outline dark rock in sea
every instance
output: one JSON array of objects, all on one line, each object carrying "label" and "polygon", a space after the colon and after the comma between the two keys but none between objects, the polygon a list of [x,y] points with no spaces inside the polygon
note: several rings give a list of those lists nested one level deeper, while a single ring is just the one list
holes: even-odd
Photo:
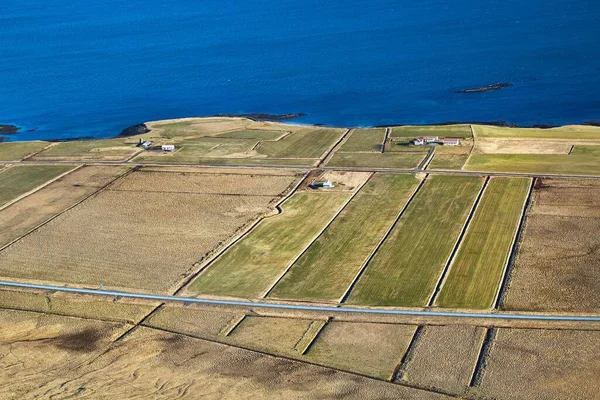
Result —
[{"label": "dark rock in sea", "polygon": [[513,84],[512,83],[500,82],[502,83],[498,83],[490,85],[479,87],[465,89],[456,91],[458,93],[473,93],[484,92],[502,89],[503,88],[513,86]]},{"label": "dark rock in sea", "polygon": [[308,115],[304,113],[298,113],[276,114],[254,113],[248,114],[217,114],[216,117],[242,117],[261,122],[278,122],[282,121],[296,118]]},{"label": "dark rock in sea", "polygon": [[134,135],[144,134],[150,132],[150,130],[145,124],[141,123],[142,124],[136,124],[128,127],[121,131],[121,133],[117,136],[121,137],[136,136]]},{"label": "dark rock in sea", "polygon": [[4,124],[0,124],[0,134],[16,134],[20,129],[20,128],[14,125]]},{"label": "dark rock in sea", "polygon": [[38,130],[38,128],[36,127],[32,127],[34,128],[31,128],[25,131],[28,132],[34,132]]},{"label": "dark rock in sea", "polygon": [[532,126],[534,128],[544,129],[548,129],[556,127],[556,125],[550,124],[537,124]]},{"label": "dark rock in sea", "polygon": [[589,121],[582,124],[583,125],[584,125],[600,127],[600,121]]}]

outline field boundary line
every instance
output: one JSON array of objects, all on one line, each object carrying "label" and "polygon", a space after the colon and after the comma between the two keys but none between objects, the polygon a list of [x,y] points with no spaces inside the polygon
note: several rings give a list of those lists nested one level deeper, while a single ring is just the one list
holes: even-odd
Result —
[{"label": "field boundary line", "polygon": [[415,169],[417,172],[421,172],[425,170],[427,165],[429,164],[434,155],[435,151],[435,146],[430,146],[430,148]]},{"label": "field boundary line", "polygon": [[387,128],[386,126],[385,131],[383,142],[381,146],[381,153],[383,153],[385,152],[385,148],[389,138],[389,135],[391,130],[388,126]]},{"label": "field boundary line", "polygon": [[420,391],[445,395],[452,398],[463,398],[455,394],[436,389],[409,384],[404,382],[394,383],[355,371],[314,363],[300,357],[296,358],[280,354],[269,353],[265,351],[227,342],[223,342],[213,339],[189,333],[184,333],[169,329],[151,325],[143,324],[142,327],[171,334],[179,335],[220,345],[257,353],[269,357],[283,359],[288,361],[306,364],[316,367],[339,372],[387,384],[400,386]]},{"label": "field boundary line", "polygon": [[24,161],[36,156],[37,155],[42,152],[54,146],[58,145],[59,142],[50,142],[49,144],[40,150],[36,151],[33,152],[28,154],[23,157],[22,157],[20,161]]},{"label": "field boundary line", "polygon": [[370,180],[374,174],[373,172],[365,181],[360,184],[348,199],[344,202],[340,208],[330,219],[327,223],[301,251],[293,259],[284,270],[266,290],[260,297],[262,299],[266,298],[269,294],[281,280],[289,271],[293,266],[306,252],[318,238],[320,238],[329,227],[346,208],[357,195],[361,190]]},{"label": "field boundary line", "polygon": [[496,292],[494,300],[492,304],[494,309],[499,309],[503,299],[510,277],[517,256],[525,225],[527,218],[527,214],[531,206],[532,197],[534,188],[537,178],[532,178],[529,189],[524,201],[518,226],[514,234],[510,249],[507,255],[504,268],[503,269],[499,285]]},{"label": "field boundary line", "polygon": [[266,219],[283,213],[281,206],[295,194],[299,188],[310,175],[313,169],[306,171],[302,177],[296,184],[292,186],[288,193],[281,198],[274,206],[274,210],[278,212],[275,214],[263,215],[252,223],[243,231],[229,243],[221,249],[217,251],[201,264],[198,269],[187,277],[183,279],[182,283],[177,285],[173,295],[177,295],[186,289],[197,278],[206,270],[223,254],[230,248],[249,234],[261,223]]},{"label": "field boundary line", "polygon": [[484,374],[488,356],[494,341],[496,334],[496,328],[490,326],[487,330],[475,365],[472,374],[469,384],[469,387],[478,387],[480,384]]},{"label": "field boundary line", "polygon": [[142,148],[137,150],[132,154],[125,158],[123,162],[125,163],[129,163],[130,162],[136,157],[145,151],[146,150]]},{"label": "field boundary line", "polygon": [[427,173],[414,190],[396,216],[394,220],[380,240],[365,261],[351,282],[346,290],[338,300],[338,304],[341,304],[345,302],[353,289],[376,254],[390,235],[409,206],[424,184],[428,177]]},{"label": "field boundary line", "polygon": [[137,168],[133,167],[126,170],[110,181],[105,185],[97,190],[91,193],[67,208],[59,212],[36,226],[24,234],[14,239],[8,243],[0,247],[0,252],[4,251],[7,248],[14,244],[18,241],[31,234],[40,228],[58,217],[74,208],[93,196],[98,194],[107,189],[111,185],[118,180],[133,172]]},{"label": "field boundary line", "polygon": [[83,167],[85,164],[80,164],[69,170],[49,180],[25,193],[24,193],[5,204],[0,207],[0,212],[15,203],[42,189],[47,186],[61,178]]},{"label": "field boundary line", "polygon": [[327,164],[339,148],[344,144],[354,131],[355,129],[350,128],[345,131],[334,145],[330,146],[319,158],[316,167],[319,168]]},{"label": "field boundary line", "polygon": [[[312,323],[320,323],[321,325],[315,332],[312,338],[308,342],[302,349],[298,349],[299,355],[305,355],[312,347],[326,327],[328,326],[332,319],[330,316],[327,320],[316,320]],[[300,344],[301,338],[295,347]],[[310,328],[310,326],[305,333],[306,334]]]},{"label": "field boundary line", "polygon": [[480,202],[488,186],[491,177],[487,176],[474,202],[451,252],[438,279],[435,287],[429,298],[427,304],[428,308],[433,306],[447,278],[450,269],[456,255],[462,246],[464,237],[466,234],[473,218],[476,212]]},{"label": "field boundary line", "polygon": [[228,324],[220,333],[221,334],[225,337],[229,336],[245,319],[247,316],[247,314],[242,314],[242,315],[238,317],[231,320]]},{"label": "field boundary line", "polygon": [[470,150],[467,158],[461,167],[460,171],[465,171],[464,168],[469,162],[472,154],[475,149],[476,145],[476,136],[475,131],[473,127],[473,124],[469,124],[470,129],[472,134],[473,141],[473,145]]},{"label": "field boundary line", "polygon": [[420,339],[425,326],[421,324],[417,326],[407,349],[402,357],[400,361],[397,365],[389,378],[390,382],[397,383],[395,382],[403,381],[404,372],[406,368],[414,353],[416,346]]}]

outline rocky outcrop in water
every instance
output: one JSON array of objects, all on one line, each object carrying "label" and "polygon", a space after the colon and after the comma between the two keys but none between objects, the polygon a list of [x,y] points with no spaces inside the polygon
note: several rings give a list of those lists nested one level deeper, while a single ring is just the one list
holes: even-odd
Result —
[{"label": "rocky outcrop in water", "polygon": [[136,136],[134,135],[144,134],[150,132],[150,130],[147,126],[146,124],[142,123],[140,124],[136,124],[128,127],[122,130],[120,134],[117,136],[121,137]]},{"label": "rocky outcrop in water", "polygon": [[473,93],[484,92],[502,89],[503,88],[513,86],[513,84],[512,83],[500,82],[502,83],[498,83],[490,85],[479,87],[470,88],[457,91],[457,93]]},{"label": "rocky outcrop in water", "polygon": [[16,134],[20,129],[20,128],[14,125],[4,124],[0,124],[0,134]]}]

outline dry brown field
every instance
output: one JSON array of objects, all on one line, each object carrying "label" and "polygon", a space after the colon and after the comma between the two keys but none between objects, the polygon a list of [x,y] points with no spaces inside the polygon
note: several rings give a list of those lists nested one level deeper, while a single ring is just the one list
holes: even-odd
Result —
[{"label": "dry brown field", "polygon": [[600,354],[597,348],[600,340],[600,332],[582,331],[509,329],[499,329],[486,361],[486,365],[480,386],[474,393],[483,395],[487,398],[512,399],[597,399],[600,392]]},{"label": "dry brown field", "polygon": [[144,399],[148,398],[215,399],[229,398],[236,399],[272,399],[325,398],[343,397],[353,399],[376,398],[430,399],[447,399],[447,396],[356,376],[347,373],[197,339],[192,337],[141,327],[118,343],[110,344],[123,330],[123,325],[67,317],[43,316],[34,313],[0,311],[0,336],[0,399],[64,398],[75,397]]},{"label": "dry brown field", "polygon": [[356,322],[340,322],[332,321],[324,328],[305,356],[307,360],[315,363],[351,371],[356,371],[360,373],[381,379],[390,379],[396,367],[400,362],[408,347],[416,328],[410,325],[362,323]]},{"label": "dry brown field", "polygon": [[128,167],[118,166],[86,166],[62,177],[36,192],[0,211],[0,247],[5,245],[30,231],[40,224],[97,191],[126,171]]},{"label": "dry brown field", "polygon": [[329,170],[324,173],[316,179],[316,182],[324,182],[329,181],[334,184],[334,188],[326,189],[329,191],[334,190],[353,191],[366,182],[372,174],[371,172],[362,172],[340,171]]},{"label": "dry brown field", "polygon": [[[32,281],[52,281],[97,287],[101,284],[108,288],[142,290],[164,293],[172,291],[180,281],[197,268],[197,263],[228,241],[245,226],[273,209],[277,191],[283,191],[296,180],[294,176],[280,176],[276,182],[273,177],[266,177],[271,189],[265,187],[261,177],[224,175],[215,183],[215,175],[199,174],[178,175],[170,173],[164,174],[172,179],[157,178],[159,186],[148,180],[148,192],[133,182],[146,176],[144,172],[134,172],[121,180],[119,187],[108,189],[71,209],[0,252],[0,276],[13,279],[26,279]],[[246,179],[246,194],[231,195],[178,192],[184,182],[190,187],[217,185],[225,190]],[[269,195],[255,195],[261,191]],[[120,190],[131,186],[131,191]]]},{"label": "dry brown field", "polygon": [[439,389],[460,395],[465,393],[469,385],[472,374],[477,362],[479,352],[486,332],[485,328],[461,325],[447,326],[437,326],[429,325],[425,326],[403,373],[403,380],[409,383],[431,388]]},{"label": "dry brown field", "polygon": [[512,310],[554,311],[569,312],[599,312],[600,306],[600,238],[600,182],[593,180],[542,179],[537,181],[533,194],[532,206],[527,218],[518,256],[512,270],[508,287],[503,300],[504,308]]},{"label": "dry brown field", "polygon": [[[473,151],[474,153],[493,154],[568,154],[571,148],[577,141],[565,139],[546,139],[542,140],[530,139],[508,138],[477,137]],[[588,142],[583,142],[579,141],[583,144]]]}]

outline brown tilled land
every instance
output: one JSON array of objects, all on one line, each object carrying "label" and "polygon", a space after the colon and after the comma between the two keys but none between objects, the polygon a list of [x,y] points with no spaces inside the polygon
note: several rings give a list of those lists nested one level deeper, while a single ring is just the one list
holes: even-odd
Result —
[{"label": "brown tilled land", "polygon": [[161,292],[171,291],[179,281],[196,268],[194,264],[228,241],[245,226],[273,209],[274,203],[296,180],[296,176],[233,175],[160,173],[134,172],[110,188],[78,205],[0,252],[0,276],[15,279],[27,279],[33,281],[51,281],[97,286],[103,283],[106,287]]},{"label": "brown tilled land", "polygon": [[504,308],[512,310],[556,311],[569,312],[598,312],[600,308],[600,231],[600,182],[592,180],[539,179],[536,184],[533,194],[533,203],[527,219],[519,254],[512,272],[508,290],[504,300]]}]

